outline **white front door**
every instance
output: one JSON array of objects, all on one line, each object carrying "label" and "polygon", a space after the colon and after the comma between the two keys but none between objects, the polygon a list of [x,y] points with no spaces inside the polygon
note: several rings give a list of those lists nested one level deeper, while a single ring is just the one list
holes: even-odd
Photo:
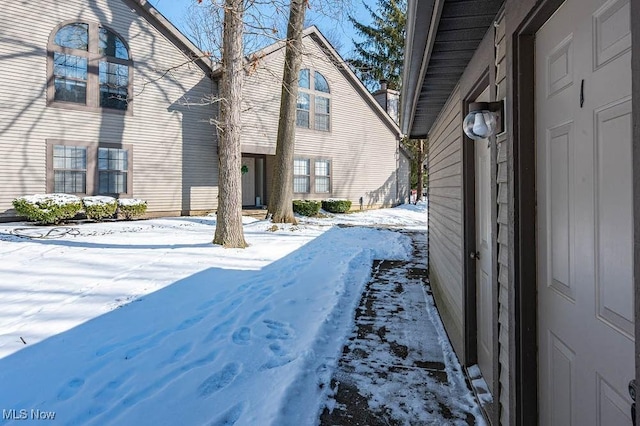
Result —
[{"label": "white front door", "polygon": [[[493,392],[492,386],[493,382],[493,319],[492,258],[491,217],[491,168],[490,145],[487,139],[473,141],[475,148],[475,202],[476,232],[476,249],[478,253],[476,264],[477,347],[478,365],[489,388],[489,391]],[[486,102],[490,101],[489,87],[475,101],[480,102]]]},{"label": "white front door", "polygon": [[631,425],[628,383],[635,375],[634,344],[633,240],[631,123],[630,0],[567,0],[536,35],[536,110],[538,317],[538,347],[540,424],[545,425]]},{"label": "white front door", "polygon": [[254,206],[256,203],[255,195],[256,197],[256,182],[255,157],[242,157],[241,162],[243,170],[242,175],[242,206]]}]

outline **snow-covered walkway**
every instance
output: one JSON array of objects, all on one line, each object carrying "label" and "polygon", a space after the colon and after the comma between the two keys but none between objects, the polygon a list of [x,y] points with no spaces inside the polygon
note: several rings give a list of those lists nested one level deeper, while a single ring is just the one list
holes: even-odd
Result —
[{"label": "snow-covered walkway", "polygon": [[39,416],[55,416],[56,424],[129,425],[317,425],[340,354],[352,327],[354,313],[371,272],[374,259],[408,260],[411,256],[411,239],[401,233],[372,228],[331,226],[343,222],[358,225],[389,225],[426,231],[426,205],[418,205],[304,222],[297,226],[282,226],[274,232],[269,222],[247,220],[244,233],[250,247],[244,250],[224,249],[211,244],[216,218],[170,218],[131,222],[80,225],[75,233],[48,240],[14,237],[13,232],[24,224],[0,224],[0,396],[1,424],[29,424]]}]

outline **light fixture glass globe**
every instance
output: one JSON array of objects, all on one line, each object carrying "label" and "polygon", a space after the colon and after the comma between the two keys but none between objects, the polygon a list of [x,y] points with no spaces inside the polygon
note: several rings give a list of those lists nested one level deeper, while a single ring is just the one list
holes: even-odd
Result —
[{"label": "light fixture glass globe", "polygon": [[494,114],[488,110],[482,110],[480,111],[471,111],[465,118],[463,124],[463,130],[468,137],[474,140],[486,139],[494,134],[496,127],[496,119]]}]

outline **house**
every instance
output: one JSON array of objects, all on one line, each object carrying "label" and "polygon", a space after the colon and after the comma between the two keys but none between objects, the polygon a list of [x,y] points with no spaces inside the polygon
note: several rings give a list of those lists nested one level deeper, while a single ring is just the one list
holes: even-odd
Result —
[{"label": "house", "polygon": [[[36,193],[61,192],[83,195],[101,194],[147,199],[149,216],[202,214],[216,210],[218,191],[218,163],[215,119],[218,75],[208,58],[145,0],[70,0],[38,3],[37,7],[23,2],[10,2],[3,6],[3,24],[0,30],[0,93],[0,157],[4,163],[0,170],[0,220],[16,220],[11,201],[18,196]],[[374,101],[316,29],[306,32],[306,45],[318,56],[306,62],[311,86],[305,90],[311,103],[301,109],[309,115],[309,128],[299,127],[296,168],[300,198],[350,198],[357,207],[362,196],[363,208],[395,205],[408,197],[408,177],[396,179],[406,160],[399,150],[399,129]],[[274,67],[248,76],[244,94],[249,107],[244,116],[243,152],[246,171],[243,186],[246,205],[264,204],[268,200],[269,168],[274,150],[280,88],[277,78],[281,73],[280,48],[274,45],[264,56],[264,64]],[[321,75],[329,92],[316,90]],[[257,78],[263,71],[273,75],[271,80]]]},{"label": "house", "polygon": [[[352,200],[352,208],[360,209],[388,207],[408,201],[410,168],[407,154],[401,149],[399,128],[387,111],[393,113],[393,102],[386,111],[373,97],[316,27],[312,26],[303,31],[303,53],[298,95],[294,168],[294,199],[315,199],[338,198]],[[242,164],[246,166],[242,184],[244,206],[259,206],[267,203],[272,181],[271,171],[275,156],[281,89],[281,75],[284,64],[285,44],[279,41],[252,55],[255,66],[246,78],[243,93]],[[395,92],[385,88],[376,93],[386,92],[391,99]]]},{"label": "house", "polygon": [[[495,425],[631,425],[640,358],[638,316],[640,217],[640,151],[636,148],[640,137],[640,5],[636,0],[473,0],[462,2],[447,0],[409,0],[402,108],[401,128],[408,136],[429,138],[429,274],[437,305],[460,362],[474,373],[476,364],[492,397],[482,397],[488,421]],[[473,102],[504,101],[503,130],[487,138],[473,141],[463,133],[463,121]],[[485,106],[498,110],[500,103]]]}]

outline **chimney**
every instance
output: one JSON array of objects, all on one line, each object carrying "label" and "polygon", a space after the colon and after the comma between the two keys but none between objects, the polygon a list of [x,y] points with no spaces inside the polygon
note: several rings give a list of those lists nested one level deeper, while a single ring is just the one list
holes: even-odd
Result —
[{"label": "chimney", "polygon": [[398,124],[398,106],[399,92],[395,90],[388,89],[387,80],[383,79],[379,81],[380,86],[379,90],[373,93],[374,98],[390,116]]}]

